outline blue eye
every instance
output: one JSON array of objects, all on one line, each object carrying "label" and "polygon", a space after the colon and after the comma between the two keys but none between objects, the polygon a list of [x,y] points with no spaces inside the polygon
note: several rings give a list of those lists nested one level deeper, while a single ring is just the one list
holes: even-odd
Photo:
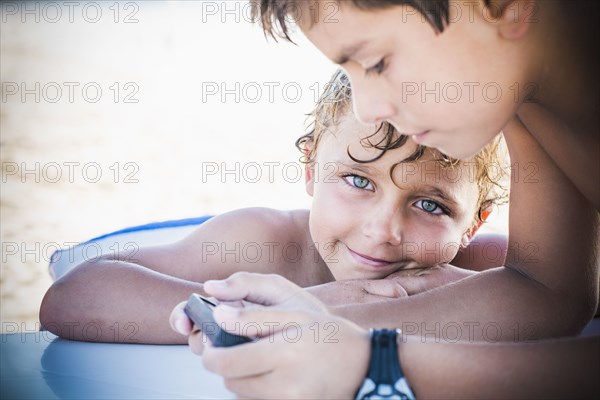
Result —
[{"label": "blue eye", "polygon": [[363,177],[358,176],[354,176],[353,179],[353,183],[356,187],[364,189],[365,188],[370,184],[369,180]]},{"label": "blue eye", "polygon": [[355,175],[348,175],[343,177],[350,186],[360,189],[369,190],[373,190],[373,188],[372,184],[369,179],[366,178],[361,176]]},{"label": "blue eye", "polygon": [[419,208],[423,210],[428,213],[436,215],[447,214],[445,210],[437,203],[431,200],[420,200],[415,203],[415,205]]}]

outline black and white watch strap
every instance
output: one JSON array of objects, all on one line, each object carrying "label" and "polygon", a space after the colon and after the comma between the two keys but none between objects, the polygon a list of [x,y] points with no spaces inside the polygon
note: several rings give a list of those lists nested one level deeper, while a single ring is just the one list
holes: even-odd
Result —
[{"label": "black and white watch strap", "polygon": [[370,333],[371,341],[371,357],[367,377],[358,391],[356,395],[356,400],[371,399],[385,399],[414,400],[415,397],[405,378],[399,361],[397,339],[401,334],[400,330],[375,330],[371,329]]}]

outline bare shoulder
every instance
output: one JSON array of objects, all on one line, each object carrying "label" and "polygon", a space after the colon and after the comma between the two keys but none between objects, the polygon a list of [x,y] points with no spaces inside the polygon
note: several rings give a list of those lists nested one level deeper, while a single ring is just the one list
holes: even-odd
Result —
[{"label": "bare shoulder", "polygon": [[212,218],[199,227],[197,231],[192,234],[189,239],[193,241],[200,239],[204,241],[207,237],[220,238],[226,240],[247,238],[249,239],[266,241],[273,240],[292,240],[306,234],[303,230],[308,228],[308,210],[285,211],[266,208],[247,208],[231,211]]},{"label": "bare shoulder", "polygon": [[[286,211],[267,208],[246,208],[225,213],[211,219],[200,226],[196,231],[179,243],[180,250],[191,251],[197,256],[200,248],[202,253],[215,252],[211,249],[218,249],[218,254],[223,254],[223,258],[229,252],[240,254],[246,258],[254,260],[254,264],[259,263],[267,269],[263,272],[278,272],[272,269],[286,268],[285,264],[288,258],[282,255],[295,250],[289,247],[301,247],[297,250],[303,254],[309,244],[307,238],[311,237],[308,231],[308,210],[300,210]],[[255,260],[253,254],[260,254]]]},{"label": "bare shoulder", "polygon": [[[203,232],[199,232],[189,239],[194,241],[188,247],[200,247],[207,248],[207,237],[222,237],[228,247],[224,253],[223,247],[216,242],[214,247],[222,251],[215,252],[215,256],[222,260],[229,257],[227,252],[234,251],[240,254],[240,262],[246,262],[245,266],[237,265],[237,270],[250,270],[255,272],[279,274],[299,285],[304,287],[322,283],[332,279],[329,271],[314,247],[309,230],[309,210],[291,210],[287,211],[264,208],[249,208],[238,210],[221,215],[207,222]],[[221,272],[226,267],[221,266]]]}]

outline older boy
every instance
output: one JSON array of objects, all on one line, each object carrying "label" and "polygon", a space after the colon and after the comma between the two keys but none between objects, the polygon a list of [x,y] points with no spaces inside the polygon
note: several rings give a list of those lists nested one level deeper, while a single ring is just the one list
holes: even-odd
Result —
[{"label": "older boy", "polygon": [[[533,337],[551,337],[578,333],[596,312],[598,301],[598,216],[593,207],[600,208],[598,110],[599,105],[598,52],[593,42],[598,35],[599,3],[579,1],[570,2],[490,0],[472,2],[420,0],[330,1],[305,2],[260,0],[253,2],[254,10],[267,33],[289,39],[289,13],[296,17],[299,28],[326,56],[343,67],[352,81],[355,113],[362,122],[369,124],[387,121],[403,134],[411,136],[416,143],[432,146],[453,157],[470,156],[503,129],[513,159],[518,151],[525,151],[512,174],[531,182],[512,189],[509,246],[505,267],[410,300],[374,305],[350,306],[338,312],[366,326],[385,324],[392,326],[405,321],[415,322],[425,330],[428,323],[497,321],[505,339],[513,337],[514,326],[536,325]],[[529,203],[539,182],[537,161],[527,159],[527,149],[519,149],[510,122],[518,118],[583,195],[571,204],[546,201],[542,193],[538,193],[537,201]],[[524,257],[527,245],[535,249],[535,260]],[[549,234],[559,228],[561,235]]]}]

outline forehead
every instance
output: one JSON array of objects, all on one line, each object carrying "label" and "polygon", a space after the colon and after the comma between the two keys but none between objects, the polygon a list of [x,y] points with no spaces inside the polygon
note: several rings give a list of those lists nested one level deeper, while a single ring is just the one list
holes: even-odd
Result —
[{"label": "forehead", "polygon": [[[302,15],[310,14],[311,18],[300,18],[298,25],[308,39],[320,49],[328,58],[339,64],[343,64],[350,54],[359,57],[361,52],[367,52],[372,45],[383,40],[387,37],[391,37],[390,33],[398,32],[398,28],[405,29],[408,24],[413,22],[423,24],[423,18],[411,8],[405,5],[396,5],[383,8],[375,8],[363,10],[356,7],[349,1],[329,2],[318,2],[315,9],[307,9]],[[393,24],[395,32],[390,32],[388,24]]]},{"label": "forehead", "polygon": [[[381,146],[385,143],[386,135],[386,130],[376,125],[366,125],[358,121],[351,110],[349,105],[343,113],[336,118],[335,124],[323,132],[316,149],[317,156],[324,158],[350,159],[348,152],[355,158],[361,160],[369,160],[379,155],[382,151],[369,144],[377,144]],[[417,145],[409,139],[403,146],[386,152],[386,153],[380,160],[385,162],[376,163],[377,165],[384,164],[396,163],[405,159],[411,155],[417,149]]]}]

